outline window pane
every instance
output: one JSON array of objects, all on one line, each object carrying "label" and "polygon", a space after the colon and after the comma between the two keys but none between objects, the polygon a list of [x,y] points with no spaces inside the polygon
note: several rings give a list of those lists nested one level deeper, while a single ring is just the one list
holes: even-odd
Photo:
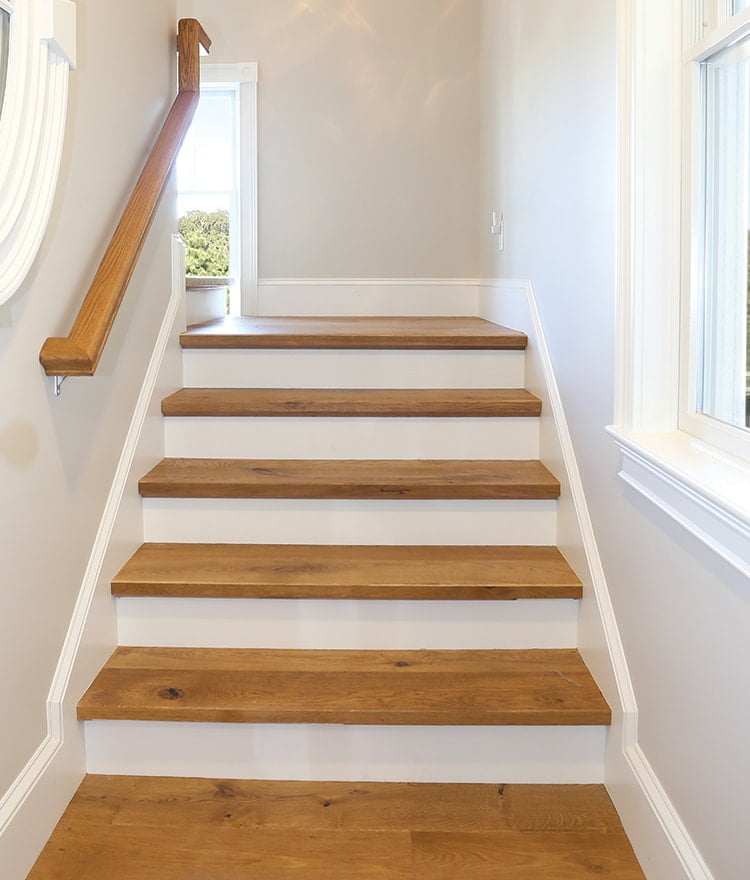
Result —
[{"label": "window pane", "polygon": [[10,13],[0,8],[0,115],[2,112],[2,108],[4,100],[7,74],[9,44],[10,22]]},{"label": "window pane", "polygon": [[750,364],[748,353],[748,240],[750,219],[750,37],[719,53],[705,63],[706,224],[705,275],[701,381],[699,385],[698,410],[729,424],[742,427],[747,426],[747,374]]},{"label": "window pane", "polygon": [[200,191],[231,190],[235,187],[234,146],[234,94],[229,92],[203,91],[192,124],[179,155],[177,166],[177,186],[179,191]]},{"label": "window pane", "polygon": [[178,214],[179,218],[178,229],[187,247],[187,275],[224,276],[230,274],[230,258],[236,260],[237,212],[237,195],[236,96],[236,91],[204,88],[194,119],[177,161]]},{"label": "window pane", "polygon": [[733,11],[735,14],[740,11],[749,7],[750,7],[750,0],[734,0],[734,4]]}]

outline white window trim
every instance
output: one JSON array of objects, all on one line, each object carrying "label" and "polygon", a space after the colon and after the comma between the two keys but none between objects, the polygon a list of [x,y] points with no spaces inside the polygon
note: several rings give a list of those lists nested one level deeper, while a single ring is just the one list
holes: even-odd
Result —
[{"label": "white window trim", "polygon": [[[699,375],[703,371],[700,332],[705,262],[705,245],[706,159],[702,148],[695,148],[702,142],[703,122],[703,88],[701,63],[750,34],[750,9],[738,13],[731,24],[732,0],[719,0],[718,24],[711,32],[685,51],[683,58],[685,113],[683,131],[684,155],[683,198],[682,319],[681,327],[682,337],[680,365],[682,377],[678,428],[729,455],[750,463],[750,435],[744,431],[697,411]],[[742,352],[742,388],[744,392],[744,368],[745,356]],[[742,256],[744,260],[747,245],[743,238]],[[734,371],[734,365],[726,364],[727,373]],[[744,393],[741,407],[744,415]],[[744,304],[741,318],[744,325]]]},{"label": "white window trim", "polygon": [[238,233],[239,249],[239,276],[241,311],[242,315],[254,315],[258,313],[258,182],[257,159],[257,102],[258,62],[245,62],[230,64],[213,64],[201,61],[201,81],[218,87],[238,88],[239,128],[239,228]]},{"label": "white window trim", "polygon": [[38,251],[49,219],[60,166],[67,109],[68,76],[76,58],[76,8],[70,0],[0,0],[2,7],[12,13],[6,88],[0,123],[0,304],[6,302],[16,293],[29,271]]},{"label": "white window trim", "polygon": [[[618,283],[615,423],[608,429],[622,452],[621,478],[731,564],[750,576],[750,470],[746,465],[679,430],[681,253],[682,170],[682,46],[694,44],[703,34],[707,9],[701,0],[618,0],[618,108],[619,178]],[[718,14],[726,14],[727,6],[721,6]]]}]

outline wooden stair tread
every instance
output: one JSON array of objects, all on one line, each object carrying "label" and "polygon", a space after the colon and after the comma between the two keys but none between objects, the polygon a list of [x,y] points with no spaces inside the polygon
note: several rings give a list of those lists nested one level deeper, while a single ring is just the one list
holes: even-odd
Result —
[{"label": "wooden stair tread", "polygon": [[271,417],[275,416],[300,417],[533,417],[541,413],[541,400],[523,389],[468,389],[446,390],[424,389],[280,389],[186,388],[172,394],[162,402],[162,414],[172,417]]},{"label": "wooden stair tread", "polygon": [[[293,876],[313,880],[392,880],[465,877],[525,877],[544,880],[606,876],[612,880],[644,880],[609,796],[603,785],[436,784],[352,782],[304,782],[89,775],[84,779],[29,876],[29,880],[180,880],[192,876],[245,880],[249,876],[280,880]],[[438,853],[451,855],[439,862]]]},{"label": "wooden stair tread", "polygon": [[557,479],[538,461],[385,460],[271,460],[169,458],[163,460],[139,481],[139,489],[143,497],[219,498],[438,499],[553,499],[559,496],[560,487]]},{"label": "wooden stair tread", "polygon": [[524,334],[476,317],[229,317],[190,328],[180,336],[182,348],[238,348],[327,349],[525,349],[528,337]]},{"label": "wooden stair tread", "polygon": [[344,651],[119,647],[78,704],[79,720],[101,719],[249,723],[322,723],[380,725],[601,725],[610,723],[610,710],[576,650]]},{"label": "wooden stair tread", "polygon": [[165,596],[218,598],[425,599],[502,600],[549,598],[581,598],[581,582],[555,547],[386,546],[269,545],[161,543],[143,545],[114,578],[111,591],[118,596]]}]

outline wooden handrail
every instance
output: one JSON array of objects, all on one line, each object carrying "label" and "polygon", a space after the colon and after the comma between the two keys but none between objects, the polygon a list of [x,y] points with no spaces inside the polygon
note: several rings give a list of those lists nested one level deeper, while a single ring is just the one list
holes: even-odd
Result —
[{"label": "wooden handrail", "polygon": [[160,203],[175,160],[191,122],[199,99],[200,87],[200,45],[208,52],[211,42],[199,22],[193,18],[179,21],[177,40],[179,59],[179,91],[130,197],[68,336],[47,339],[40,353],[40,361],[48,376],[90,376],[94,374],[124,295]]}]

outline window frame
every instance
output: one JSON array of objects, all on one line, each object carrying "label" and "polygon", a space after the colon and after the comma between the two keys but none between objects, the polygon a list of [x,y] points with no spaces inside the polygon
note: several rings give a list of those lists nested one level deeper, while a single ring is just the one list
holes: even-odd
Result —
[{"label": "window frame", "polygon": [[236,271],[240,293],[240,313],[245,316],[258,314],[258,207],[257,112],[258,62],[245,62],[226,64],[214,64],[201,59],[201,80],[204,87],[237,91],[238,183],[239,200],[237,230],[230,232],[230,272]]},{"label": "window frame", "polygon": [[[708,27],[731,28],[726,18],[733,7],[729,0],[618,0],[618,246],[614,423],[607,429],[621,452],[620,478],[637,494],[627,494],[633,503],[645,498],[736,569],[750,577],[750,469],[744,461],[680,428],[681,337],[686,325],[681,317],[682,279],[693,270],[690,262],[685,263],[684,229],[692,229],[683,168],[683,147],[685,143],[685,47],[695,47],[705,40]],[[638,506],[644,516],[649,510]]]},{"label": "window frame", "polygon": [[699,389],[703,371],[703,337],[706,288],[706,233],[708,218],[708,193],[705,119],[708,83],[705,65],[711,58],[750,37],[750,7],[733,14],[731,1],[720,0],[719,9],[715,9],[712,19],[717,22],[715,27],[709,28],[695,44],[686,48],[683,58],[684,70],[684,125],[683,150],[684,176],[683,244],[680,349],[680,402],[677,428],[724,453],[750,463],[750,430],[733,426],[700,411],[698,407]]},{"label": "window frame", "polygon": [[[229,189],[223,190],[215,189],[211,190],[179,189],[179,171],[177,192],[178,200],[183,196],[207,197],[218,196],[227,199],[229,206],[229,259],[228,278],[242,279],[241,269],[242,257],[240,251],[241,235],[240,206],[242,202],[239,152],[240,154],[240,83],[226,84],[203,81],[201,89],[201,100],[207,94],[230,95],[232,99],[231,126],[232,154],[234,166],[232,173],[233,186]],[[236,297],[232,295],[231,302],[232,313],[240,313],[240,304]]]}]

